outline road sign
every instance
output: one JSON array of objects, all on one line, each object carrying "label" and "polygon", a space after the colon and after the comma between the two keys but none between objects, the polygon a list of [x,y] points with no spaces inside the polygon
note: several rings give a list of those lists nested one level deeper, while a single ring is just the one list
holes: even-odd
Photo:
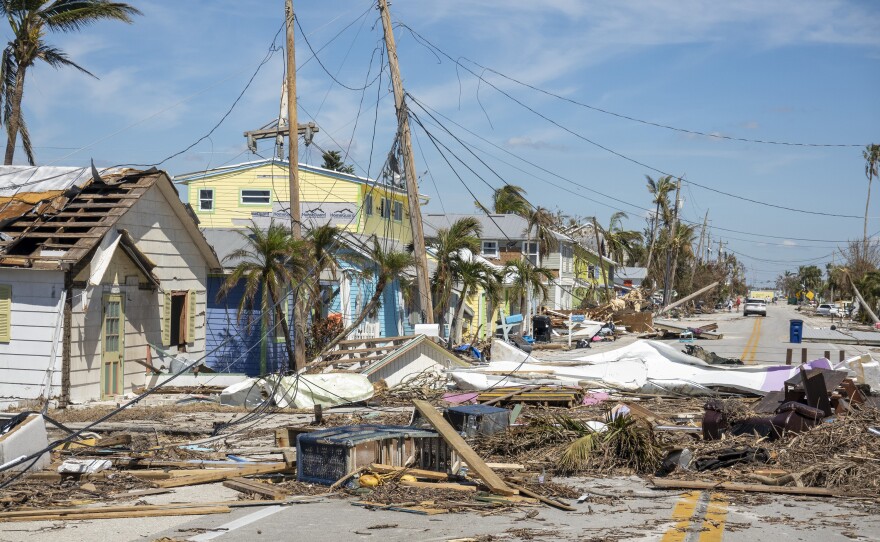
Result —
[{"label": "road sign", "polygon": [[571,314],[569,317],[571,322],[584,322],[585,320],[585,315],[581,315]]}]

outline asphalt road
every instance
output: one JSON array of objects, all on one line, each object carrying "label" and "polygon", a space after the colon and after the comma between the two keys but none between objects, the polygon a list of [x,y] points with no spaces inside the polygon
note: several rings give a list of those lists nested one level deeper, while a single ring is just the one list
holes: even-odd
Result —
[{"label": "asphalt road", "polygon": [[686,319],[680,323],[694,328],[702,324],[717,323],[724,339],[718,340],[699,340],[695,343],[722,356],[742,359],[746,364],[785,364],[788,349],[792,350],[793,363],[801,363],[802,351],[806,348],[808,361],[823,357],[827,351],[831,356],[832,361],[837,361],[842,350],[846,358],[871,351],[871,347],[851,345],[838,345],[826,343],[807,343],[793,344],[789,342],[789,328],[791,319],[804,319],[804,326],[829,328],[833,321],[827,317],[806,317],[792,306],[770,304],[768,308],[767,316],[750,315],[745,317],[741,313],[729,313],[725,311]]}]

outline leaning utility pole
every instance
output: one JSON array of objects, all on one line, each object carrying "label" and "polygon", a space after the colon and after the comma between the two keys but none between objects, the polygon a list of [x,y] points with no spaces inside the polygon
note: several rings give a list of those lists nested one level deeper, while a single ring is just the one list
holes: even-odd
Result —
[{"label": "leaning utility pole", "polygon": [[[302,240],[300,197],[298,163],[298,134],[296,80],[295,45],[294,34],[294,13],[292,0],[286,0],[285,5],[286,35],[287,62],[286,67],[288,127],[288,138],[289,142],[288,155],[290,213],[291,225],[291,232],[294,240]],[[294,299],[294,366],[288,369],[295,370],[305,365],[305,344],[306,322],[305,299],[299,288],[293,288]]]},{"label": "leaning utility pole", "polygon": [[[672,256],[673,251],[671,246],[667,247],[666,266],[664,285],[664,306],[669,304],[671,300],[671,296],[674,284],[675,265],[673,265]],[[673,213],[673,219],[669,233],[669,241],[671,245],[678,228],[678,214],[681,179],[679,178],[677,182]]]},{"label": "leaning utility pole", "polygon": [[419,303],[426,323],[434,323],[433,309],[428,271],[427,256],[421,214],[416,172],[405,96],[400,73],[395,42],[387,0],[378,0],[378,6],[381,16],[395,100],[395,106],[398,119],[398,131],[404,155],[405,174],[408,203],[413,241]]}]

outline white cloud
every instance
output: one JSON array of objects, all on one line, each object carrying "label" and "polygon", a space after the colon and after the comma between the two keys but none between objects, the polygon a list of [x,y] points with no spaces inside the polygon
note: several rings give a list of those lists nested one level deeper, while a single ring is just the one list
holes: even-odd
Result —
[{"label": "white cloud", "polygon": [[547,150],[562,151],[569,150],[566,145],[555,143],[542,139],[536,139],[526,136],[517,136],[508,138],[505,142],[506,146],[514,148],[529,148],[537,150]]},{"label": "white cloud", "polygon": [[783,240],[782,244],[787,247],[792,247],[799,246],[799,244],[792,240],[787,239]]}]

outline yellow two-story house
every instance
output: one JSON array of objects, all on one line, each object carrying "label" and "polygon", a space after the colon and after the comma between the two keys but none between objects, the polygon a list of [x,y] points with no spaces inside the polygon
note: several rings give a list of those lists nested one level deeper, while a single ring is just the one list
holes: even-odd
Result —
[{"label": "yellow two-story house", "polygon": [[[352,233],[392,240],[405,245],[412,241],[406,188],[353,175],[300,163],[299,168],[301,218],[305,226],[329,223]],[[289,219],[289,172],[287,161],[265,159],[176,176],[175,182],[186,186],[189,201],[203,228],[241,228],[250,224],[252,220],[264,221],[268,218]]]}]

